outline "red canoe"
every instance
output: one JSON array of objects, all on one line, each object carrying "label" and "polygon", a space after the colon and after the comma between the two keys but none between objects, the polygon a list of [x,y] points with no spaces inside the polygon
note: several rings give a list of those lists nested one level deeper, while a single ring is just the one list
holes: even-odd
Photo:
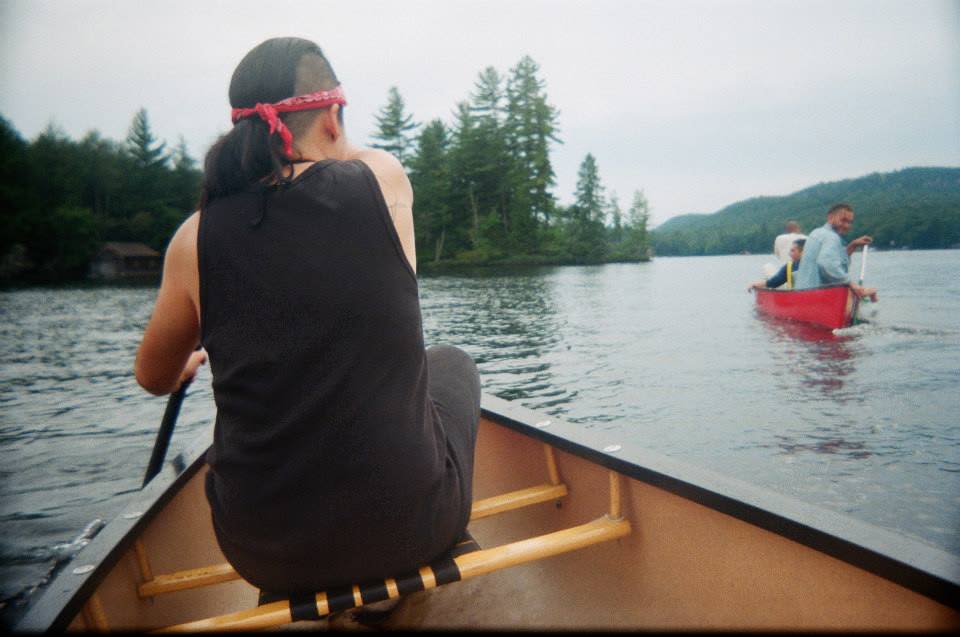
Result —
[{"label": "red canoe", "polygon": [[810,323],[831,329],[847,327],[852,325],[859,300],[848,285],[840,284],[804,290],[756,289],[756,299],[758,310],[772,316]]}]

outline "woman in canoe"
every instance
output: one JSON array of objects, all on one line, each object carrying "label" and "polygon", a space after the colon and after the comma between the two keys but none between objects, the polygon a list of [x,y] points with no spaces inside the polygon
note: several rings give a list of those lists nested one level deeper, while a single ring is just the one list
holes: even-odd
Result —
[{"label": "woman in canoe", "polygon": [[209,356],[217,414],[206,487],[218,541],[227,559],[245,579],[269,593],[294,594],[394,576],[416,569],[450,549],[463,534],[470,515],[473,454],[479,417],[480,383],[470,356],[451,346],[424,348],[416,275],[411,186],[399,162],[387,152],[353,146],[345,137],[343,121],[344,94],[329,62],[315,43],[296,38],[274,38],[252,49],[235,69],[229,91],[234,127],[207,152],[200,208],[177,230],[168,247],[158,299],[136,358],[137,381],[154,395],[172,392]]}]

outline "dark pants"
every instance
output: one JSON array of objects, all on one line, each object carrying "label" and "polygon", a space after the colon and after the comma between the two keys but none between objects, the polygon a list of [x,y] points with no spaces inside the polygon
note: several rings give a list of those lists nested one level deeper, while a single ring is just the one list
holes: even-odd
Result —
[{"label": "dark pants", "polygon": [[429,375],[428,390],[438,413],[461,478],[462,500],[465,509],[462,524],[464,530],[469,521],[475,448],[480,414],[480,381],[476,365],[470,356],[458,348],[446,344],[429,347],[426,352]]}]

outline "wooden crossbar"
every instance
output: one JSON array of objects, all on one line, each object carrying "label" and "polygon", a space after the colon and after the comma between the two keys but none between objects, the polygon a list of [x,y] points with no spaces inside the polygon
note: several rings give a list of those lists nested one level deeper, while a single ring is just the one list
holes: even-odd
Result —
[{"label": "wooden crossbar", "polygon": [[[202,587],[241,578],[229,563],[223,563],[199,568],[158,575],[146,580],[138,586],[138,595],[142,598],[147,598],[162,594]],[[561,498],[567,495],[568,491],[565,484],[543,484],[476,501],[472,506],[471,521],[536,504]]]},{"label": "wooden crossbar", "polygon": [[[631,529],[628,521],[605,516],[582,525],[488,549],[480,550],[455,557],[453,561],[459,571],[460,580],[568,552],[628,535]],[[251,609],[164,628],[155,632],[189,632],[219,630],[253,630],[273,627],[291,623],[294,619],[289,600],[282,600]],[[428,566],[419,570],[423,589],[434,588],[438,585],[433,570]],[[326,593],[321,592],[315,596],[316,612],[321,617],[329,614],[329,605]]]},{"label": "wooden crossbar", "polygon": [[517,509],[539,503],[558,499],[568,495],[567,487],[563,484],[544,484],[511,492],[477,501],[473,506],[470,520],[472,521],[507,511]]},{"label": "wooden crossbar", "polygon": [[142,598],[146,598],[175,591],[191,589],[239,579],[239,575],[229,563],[222,563],[199,568],[158,575],[151,580],[141,583],[138,587],[138,595]]}]

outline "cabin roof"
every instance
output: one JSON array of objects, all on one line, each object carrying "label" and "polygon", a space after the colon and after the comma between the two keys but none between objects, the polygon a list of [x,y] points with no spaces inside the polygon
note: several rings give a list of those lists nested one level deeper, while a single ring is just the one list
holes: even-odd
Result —
[{"label": "cabin roof", "polygon": [[134,242],[105,242],[101,250],[101,254],[108,253],[121,257],[159,257],[162,255],[157,251],[142,243]]}]

